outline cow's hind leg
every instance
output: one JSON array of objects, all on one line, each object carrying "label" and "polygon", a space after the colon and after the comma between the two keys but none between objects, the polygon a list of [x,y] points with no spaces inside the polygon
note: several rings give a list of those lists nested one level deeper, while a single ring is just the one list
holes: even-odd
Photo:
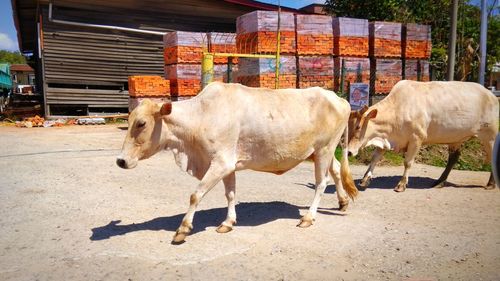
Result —
[{"label": "cow's hind leg", "polygon": [[342,184],[340,172],[340,164],[338,160],[334,157],[333,156],[333,160],[331,166],[330,164],[329,172],[335,183],[336,191],[339,204],[339,210],[342,211],[346,211],[349,203],[349,199],[347,194]]},{"label": "cow's hind leg", "polygon": [[317,211],[321,197],[323,194],[327,184],[327,175],[329,168],[331,164],[333,153],[329,150],[325,149],[320,155],[315,153],[314,157],[315,171],[315,181],[316,185],[315,194],[313,201],[307,213],[302,217],[300,222],[298,226],[303,228],[308,227],[313,224]]},{"label": "cow's hind leg", "polygon": [[234,172],[229,175],[223,179],[223,181],[225,188],[225,194],[228,204],[228,210],[226,220],[218,227],[216,231],[220,233],[226,233],[232,230],[233,227],[236,222],[235,198],[235,185],[236,181],[235,172]]},{"label": "cow's hind leg", "polygon": [[408,144],[408,146],[407,150],[405,154],[404,165],[404,172],[402,177],[398,184],[393,190],[397,192],[401,192],[405,191],[408,184],[408,175],[409,171],[420,148],[420,141],[413,141]]},{"label": "cow's hind leg", "polygon": [[[495,142],[495,138],[497,134],[497,131],[492,129],[493,130],[486,130],[490,128],[485,128],[485,130],[479,132],[478,137],[483,147],[483,149],[486,155],[485,159],[485,163],[491,163],[494,144]],[[493,189],[497,186],[494,179],[493,172],[492,172],[489,179],[487,184],[485,187],[485,189],[489,190]]]},{"label": "cow's hind leg", "polygon": [[449,174],[454,166],[458,161],[460,154],[460,150],[459,150],[462,143],[457,143],[455,144],[450,144],[449,147],[449,153],[447,165],[441,176],[439,178],[434,184],[433,188],[442,188],[444,185],[449,175]]},{"label": "cow's hind leg", "polygon": [[379,148],[377,148],[374,153],[372,157],[372,159],[366,172],[364,176],[359,185],[360,188],[366,189],[369,185],[371,181],[373,173],[373,171],[376,165],[380,160],[384,154],[386,150]]},{"label": "cow's hind leg", "polygon": [[222,162],[213,162],[201,181],[198,186],[196,190],[190,197],[190,204],[188,210],[183,219],[173,238],[172,243],[177,244],[184,242],[185,238],[191,231],[193,227],[192,224],[193,219],[196,208],[205,194],[209,191],[223,178],[234,171],[234,165],[232,169],[230,166],[225,163],[221,161]]}]

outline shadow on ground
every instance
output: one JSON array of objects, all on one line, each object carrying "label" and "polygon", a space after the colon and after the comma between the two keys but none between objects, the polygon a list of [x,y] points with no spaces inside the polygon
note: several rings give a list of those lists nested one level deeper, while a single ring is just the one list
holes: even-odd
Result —
[{"label": "shadow on ground", "polygon": [[[255,226],[263,224],[279,219],[300,219],[299,209],[304,209],[307,207],[302,207],[282,202],[272,201],[274,202],[240,203],[236,206],[236,211],[238,215],[238,226]],[[114,236],[123,235],[131,232],[140,231],[157,231],[161,230],[174,231],[178,228],[185,213],[167,217],[160,217],[144,222],[125,225],[120,225],[120,220],[111,221],[109,224],[92,229],[92,235],[89,240],[95,241],[107,239]],[[193,223],[194,228],[191,234],[193,234],[204,230],[208,227],[216,227],[225,219],[227,212],[227,207],[196,211]]]},{"label": "shadow on ground", "polygon": [[[371,182],[368,188],[387,189],[394,189],[400,181],[401,176],[382,176],[378,177],[372,178]],[[408,189],[428,189],[433,188],[437,179],[426,177],[409,177]],[[482,186],[472,185],[461,185],[452,183],[447,181],[443,187],[466,188],[483,188]],[[336,191],[335,185],[333,184],[327,186],[324,193],[327,194],[334,194]],[[311,183],[304,184],[300,183],[295,183],[296,185],[300,185],[315,190],[315,184]],[[360,187],[361,178],[360,180],[355,180],[355,183],[359,191],[363,191],[366,189]]]},{"label": "shadow on ground", "polygon": [[[396,187],[402,176],[382,176],[380,177],[373,178],[368,188],[388,189],[392,189]],[[421,177],[409,177],[408,189],[429,189],[433,188],[436,183],[437,178]],[[445,181],[444,188],[448,187],[461,188],[483,188],[482,186],[474,185],[465,185],[455,184],[451,182]],[[355,184],[359,187],[360,180],[357,180]]]}]

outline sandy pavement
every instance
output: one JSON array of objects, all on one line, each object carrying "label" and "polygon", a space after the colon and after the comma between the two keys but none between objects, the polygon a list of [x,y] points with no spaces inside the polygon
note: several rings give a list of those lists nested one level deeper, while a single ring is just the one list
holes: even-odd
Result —
[{"label": "sandy pavement", "polygon": [[[500,193],[498,189],[487,191],[479,187],[487,182],[489,174],[483,172],[451,171],[449,183],[444,189],[430,189],[432,181],[440,175],[442,169],[418,164],[410,171],[410,186],[404,194],[392,192],[404,167],[377,167],[371,187],[362,192],[346,213],[339,212],[334,186],[329,186],[320,205],[321,209],[314,225],[306,230],[296,227],[301,214],[305,213],[313,197],[313,164],[305,162],[283,176],[247,171],[237,173],[238,224],[232,232],[225,234],[216,233],[215,229],[226,217],[226,202],[221,183],[204,198],[194,219],[194,230],[183,245],[171,245],[170,241],[188,206],[189,196],[195,188],[197,180],[182,172],[175,164],[171,152],[163,152],[140,163],[136,169],[123,170],[114,165],[125,134],[124,125],[78,126],[58,128],[27,128],[0,127],[0,280],[500,280]],[[367,167],[351,166],[354,178],[359,180]]]}]

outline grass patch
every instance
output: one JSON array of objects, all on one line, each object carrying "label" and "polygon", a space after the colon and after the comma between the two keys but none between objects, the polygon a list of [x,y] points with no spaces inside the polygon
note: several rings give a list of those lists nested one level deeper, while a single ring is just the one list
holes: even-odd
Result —
[{"label": "grass patch", "polygon": [[[463,144],[460,150],[460,158],[454,169],[462,170],[481,171],[491,171],[491,163],[484,164],[485,155],[480,141],[476,138],[472,138]],[[421,148],[415,160],[416,163],[424,164],[441,167],[445,167],[448,160],[448,145],[426,145]],[[368,147],[361,150],[356,157],[349,157],[350,163],[360,165],[368,165],[371,161],[372,156],[375,150],[375,147]],[[398,166],[403,165],[404,161],[403,153],[397,153],[389,151],[384,154],[384,156],[378,165]],[[336,155],[340,160],[340,148],[336,151]]]}]

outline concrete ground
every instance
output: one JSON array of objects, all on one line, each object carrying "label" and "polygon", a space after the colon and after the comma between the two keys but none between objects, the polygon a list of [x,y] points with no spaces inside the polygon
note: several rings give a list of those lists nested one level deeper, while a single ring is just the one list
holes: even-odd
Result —
[{"label": "concrete ground", "polygon": [[[188,206],[189,197],[198,182],[175,166],[171,152],[162,152],[150,159],[142,161],[136,169],[122,170],[114,164],[126,132],[126,124],[99,126],[74,126],[58,128],[30,128],[0,127],[0,280],[500,280],[500,193],[498,189],[487,191],[480,187],[487,182],[489,174],[484,172],[452,171],[448,185],[442,189],[430,189],[432,181],[440,175],[442,168],[416,164],[410,173],[410,187],[403,193],[392,192],[404,167],[378,167],[370,188],[362,192],[346,213],[339,212],[334,186],[329,186],[320,205],[321,209],[314,225],[306,229],[295,227],[313,199],[313,166],[308,161],[282,176],[248,171],[237,172],[238,225],[231,233],[217,234],[215,228],[225,219],[226,203],[221,183],[204,198],[194,219],[194,231],[182,245],[171,245],[170,241]],[[367,167],[351,166],[354,178],[359,180]]]}]

